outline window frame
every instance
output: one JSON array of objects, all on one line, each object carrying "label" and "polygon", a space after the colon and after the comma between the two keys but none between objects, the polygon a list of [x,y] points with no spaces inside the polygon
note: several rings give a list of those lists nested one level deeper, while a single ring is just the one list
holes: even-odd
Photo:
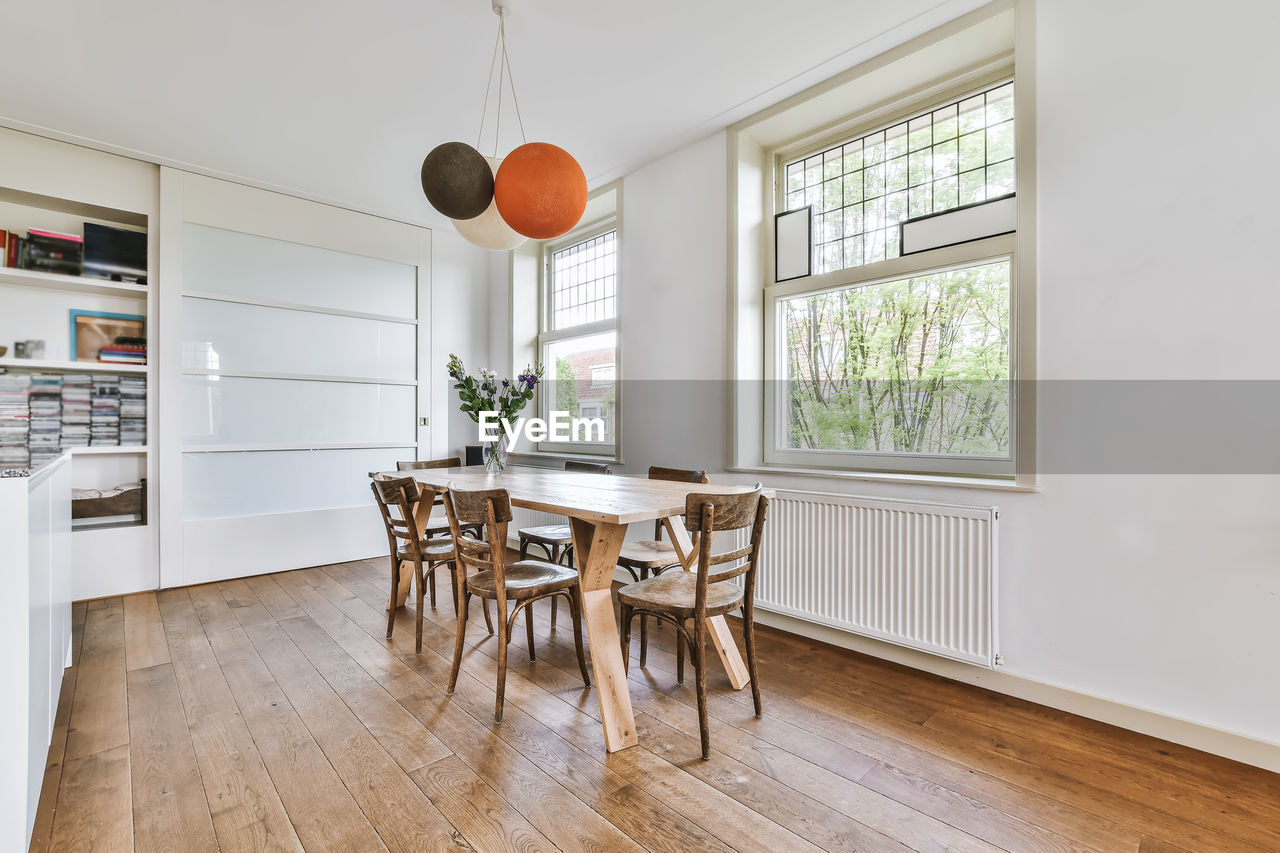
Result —
[{"label": "window frame", "polygon": [[[1016,480],[1022,414],[1018,398],[1019,352],[1019,285],[1018,238],[1015,232],[951,245],[777,283],[770,265],[766,265],[763,298],[763,380],[762,463],[768,467],[854,473],[960,476]],[[789,299],[910,278],[1007,258],[1010,264],[1009,395],[1009,443],[1007,456],[917,454],[785,448],[779,445],[786,405],[780,398],[784,388],[783,349],[779,341],[779,303]],[[908,94],[832,125],[780,144],[765,152],[770,192],[764,194],[766,222],[786,207],[786,164],[890,127],[991,88],[1013,81],[1015,105],[1020,104],[1013,65],[1003,64],[978,76],[961,75],[954,83]],[[1025,167],[1020,135],[1015,137],[1015,187],[1021,184],[1019,175]],[[1024,119],[1016,109],[1014,119],[1020,124]]]},{"label": "window frame", "polygon": [[[614,356],[615,390],[613,409],[614,442],[590,442],[582,441],[560,442],[546,440],[534,443],[535,451],[542,453],[601,456],[616,459],[620,439],[622,400],[622,388],[618,378],[621,370],[620,321],[622,294],[622,232],[619,218],[615,213],[600,218],[579,227],[558,238],[544,242],[539,248],[538,287],[538,334],[534,343],[536,357],[550,373],[555,367],[543,362],[547,347],[553,343],[580,338],[611,331],[615,334]],[[557,252],[611,232],[615,232],[615,313],[613,318],[581,324],[563,329],[552,329],[552,257]],[[543,392],[550,382],[545,374],[537,399],[538,418],[549,418],[550,404],[549,395]]]}]

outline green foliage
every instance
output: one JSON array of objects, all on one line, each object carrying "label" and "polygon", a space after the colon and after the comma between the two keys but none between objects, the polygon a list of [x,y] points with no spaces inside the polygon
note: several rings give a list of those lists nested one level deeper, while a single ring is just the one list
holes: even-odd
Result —
[{"label": "green foliage", "polygon": [[469,415],[473,421],[478,422],[481,412],[496,412],[499,418],[513,422],[534,395],[535,388],[544,371],[542,365],[529,365],[515,380],[504,379],[499,382],[494,371],[482,368],[478,376],[469,375],[460,359],[454,354],[449,354],[448,373],[455,383],[453,387],[458,392],[461,411]]},{"label": "green foliage", "polygon": [[789,373],[788,437],[791,448],[944,454],[1005,454],[1009,447],[1009,389],[1010,269],[1008,261],[794,299],[782,303]]},{"label": "green foliage", "polygon": [[572,417],[576,417],[578,413],[579,399],[577,388],[576,376],[569,358],[565,357],[557,357],[555,367],[555,410],[568,412]]}]

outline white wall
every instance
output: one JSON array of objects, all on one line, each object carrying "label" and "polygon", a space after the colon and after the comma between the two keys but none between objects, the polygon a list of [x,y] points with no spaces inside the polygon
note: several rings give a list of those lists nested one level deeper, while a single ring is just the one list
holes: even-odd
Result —
[{"label": "white wall", "polygon": [[[1278,14],[1251,3],[1234,4],[1247,17],[1191,4],[1041,0],[1037,11],[1040,376],[1047,378],[1276,378],[1280,373],[1274,327],[1280,301],[1271,259],[1280,181],[1263,152],[1280,136],[1280,114],[1270,108],[1280,65],[1270,41]],[[775,487],[1000,505],[1001,649],[1010,675],[1280,745],[1280,478],[1274,476],[1086,475],[1042,474],[1040,493],[1022,493],[786,476],[767,477]],[[718,133],[625,177],[621,323],[625,379],[718,379],[726,375],[726,140]],[[641,399],[649,393],[629,385],[624,403],[623,470],[637,474],[650,464],[724,466],[727,410],[718,382],[686,382],[689,408],[678,416],[653,417]],[[1140,715],[1128,724],[1177,739],[1184,729],[1144,723]],[[1018,691],[981,672],[975,680]],[[1189,240],[1191,222],[1207,237]],[[1233,754],[1249,761],[1248,745]]]},{"label": "white wall", "polygon": [[[475,424],[458,410],[458,400],[445,369],[450,353],[456,353],[471,370],[490,366],[489,349],[492,305],[490,296],[489,269],[493,259],[506,256],[479,249],[466,241],[451,228],[437,228],[432,231],[432,347],[430,363],[434,403],[432,411],[448,411],[447,420],[433,426],[433,436],[442,435],[447,438],[445,449],[438,453],[433,447],[432,456],[464,455],[464,445],[476,442]],[[503,295],[501,317],[506,318],[506,299]],[[433,438],[433,445],[440,447],[438,438]]]}]

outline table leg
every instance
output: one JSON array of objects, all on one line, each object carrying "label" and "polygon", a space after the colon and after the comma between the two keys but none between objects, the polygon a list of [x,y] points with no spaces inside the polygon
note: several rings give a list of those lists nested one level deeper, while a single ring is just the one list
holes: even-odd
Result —
[{"label": "table leg", "polygon": [[[739,690],[748,685],[750,681],[750,675],[726,622],[724,616],[715,616],[707,620],[708,632],[723,664],[733,689]],[[696,570],[697,553],[687,529],[679,517],[664,519],[664,525],[686,571]]]},{"label": "table leg", "polygon": [[620,648],[620,639],[613,605],[611,588],[619,552],[626,533],[626,526],[606,523],[595,524],[571,517],[571,527],[584,600],[584,617],[587,627],[595,683],[599,699],[607,752],[614,752],[637,744],[635,720],[629,696],[627,676]]}]

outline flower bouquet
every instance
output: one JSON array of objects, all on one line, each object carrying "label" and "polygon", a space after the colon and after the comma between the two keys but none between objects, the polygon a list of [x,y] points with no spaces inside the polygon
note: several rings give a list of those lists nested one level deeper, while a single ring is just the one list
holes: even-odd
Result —
[{"label": "flower bouquet", "polygon": [[[499,382],[494,371],[482,368],[476,376],[467,373],[461,360],[454,354],[450,354],[447,370],[461,401],[460,410],[468,415],[474,422],[479,423],[483,412],[499,420],[513,423],[534,395],[535,389],[544,372],[542,365],[527,366],[513,381],[505,378]],[[501,473],[505,467],[508,447],[502,436],[495,440],[484,442],[484,460],[487,470],[494,474]]]}]

